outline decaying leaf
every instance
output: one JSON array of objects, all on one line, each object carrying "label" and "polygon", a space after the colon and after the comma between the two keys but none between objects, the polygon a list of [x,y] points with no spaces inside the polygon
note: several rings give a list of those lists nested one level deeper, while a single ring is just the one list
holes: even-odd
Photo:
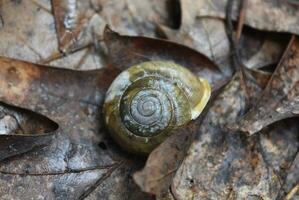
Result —
[{"label": "decaying leaf", "polygon": [[[187,126],[173,132],[174,133],[161,144],[150,154],[144,167],[141,171],[136,172],[134,175],[134,180],[142,190],[148,193],[155,195],[157,199],[172,199],[172,195],[169,189],[175,175],[183,160],[184,159],[192,141],[193,141],[194,137],[201,125],[202,120],[205,116],[209,108],[209,103],[205,109],[203,113],[201,113],[200,117],[194,121],[190,122]],[[213,92],[210,102],[213,102],[214,99],[223,88],[224,86]]]},{"label": "decaying leaf", "polygon": [[[42,7],[30,0],[28,1],[18,1],[2,0],[0,7],[1,18],[3,22],[3,25],[0,30],[0,48],[1,56],[3,56],[37,62],[41,59],[50,56],[52,52],[57,52],[58,43],[57,45],[55,28],[53,18],[50,12],[51,8],[50,6],[46,5]],[[38,1],[43,5],[43,1]]]},{"label": "decaying leaf", "polygon": [[143,170],[135,173],[134,176],[134,180],[143,191],[153,194],[157,196],[163,196],[169,189],[169,187],[176,172],[186,154],[187,151],[196,131],[200,125],[200,120],[197,120],[190,123],[187,127],[177,130],[164,142],[151,153]]},{"label": "decaying leaf", "polygon": [[130,176],[131,171],[114,175],[126,162],[126,168],[133,169],[140,165],[141,160],[136,159],[133,163],[128,156],[121,153],[120,148],[110,143],[110,139],[106,137],[106,132],[102,124],[101,107],[105,92],[113,79],[120,71],[110,68],[83,72],[54,68],[6,58],[0,58],[0,101],[6,102],[41,113],[55,121],[60,127],[56,132],[51,142],[41,148],[36,148],[32,151],[9,158],[1,162],[0,171],[0,195],[2,199],[20,198],[31,199],[29,198],[71,199],[89,196],[94,190],[105,186],[103,181],[113,181],[125,195],[137,198],[151,198],[140,192],[133,183],[127,191],[124,187]]},{"label": "decaying leaf", "polygon": [[94,200],[101,199],[117,199],[115,200],[121,199],[119,200],[125,199],[132,200],[130,199],[137,200],[154,200],[155,198],[151,195],[150,195],[140,192],[140,188],[135,184],[131,175],[139,168],[140,168],[143,163],[144,162],[135,163],[139,159],[134,159],[132,158],[130,162],[125,163],[121,166],[113,173],[109,179],[107,179],[101,183],[100,187],[94,188],[94,191],[86,198],[91,200],[96,199]]},{"label": "decaying leaf", "polygon": [[[172,186],[172,191],[176,199],[240,199],[244,198],[247,199],[256,196],[267,199],[267,198],[274,199],[277,193],[271,193],[279,188],[280,183],[273,170],[269,169],[259,150],[258,142],[258,138],[247,138],[241,135],[229,131],[224,128],[226,123],[236,121],[239,116],[246,110],[245,97],[245,93],[240,84],[240,74],[236,74],[230,83],[225,87],[223,91],[212,104],[200,128],[197,133],[196,138],[189,150],[188,154],[177,173]],[[255,81],[251,94],[257,96],[263,85],[258,86]],[[264,79],[268,79],[269,75],[264,75]]]},{"label": "decaying leaf", "polygon": [[223,20],[214,18],[198,18],[196,12],[194,2],[190,1],[180,1],[182,17],[180,26],[178,30],[174,29],[164,26],[160,26],[160,28],[166,36],[169,39],[193,48],[202,53],[208,57],[219,66],[220,70],[225,74],[229,76],[234,72],[230,64],[229,42],[227,36],[225,29],[225,25]]},{"label": "decaying leaf", "polygon": [[[202,53],[208,57],[219,66],[220,70],[225,74],[229,76],[234,72],[234,70],[231,64],[231,53],[229,40],[226,32],[225,23],[223,19],[201,15],[197,6],[203,6],[198,2],[195,3],[191,0],[181,0],[182,19],[181,26],[176,30],[163,26],[158,26],[168,39],[193,48]],[[282,40],[276,35],[272,33],[265,34],[256,30],[248,29],[245,27],[241,36],[240,40],[241,60],[250,68],[257,68],[265,66],[278,61],[287,43]]]},{"label": "decaying leaf", "polygon": [[[31,181],[40,183],[33,193],[29,194],[24,191],[13,195],[30,195],[34,196],[48,184],[64,184],[71,188],[79,187],[66,198],[71,198],[75,196],[88,196],[94,190],[98,190],[102,180],[107,180],[110,176],[113,183],[113,177],[112,173],[122,167],[122,163],[126,163],[126,169],[132,169],[140,162],[130,162],[128,158],[119,155],[118,151],[113,149],[113,145],[108,147],[103,141],[108,140],[102,135],[98,135],[98,130],[102,131],[101,108],[105,93],[112,81],[120,71],[117,67],[122,68],[129,67],[125,64],[141,62],[140,54],[133,54],[124,63],[118,62],[107,68],[82,72],[70,70],[54,68],[6,58],[0,58],[0,80],[1,84],[0,91],[0,101],[9,102],[15,105],[30,109],[48,116],[59,124],[60,128],[54,138],[52,143],[40,149],[6,160],[0,168],[0,173],[13,178],[8,187],[14,187],[17,176],[28,174],[22,181],[26,183]],[[145,52],[151,60],[171,59],[179,61],[179,56],[173,49],[181,50],[186,56],[182,62],[190,64],[195,60],[198,65],[193,65],[189,67],[204,77],[214,76],[222,77],[215,65],[204,56],[189,48],[161,40],[124,36],[120,36],[113,31],[108,37],[115,36],[126,42],[126,48],[139,44],[141,54]],[[73,175],[80,174],[85,177],[90,173],[98,174],[91,179],[87,179],[85,184],[79,186],[75,183],[79,177]],[[157,41],[164,43],[169,50],[168,55],[162,54],[155,57],[155,50],[160,47]],[[47,195],[57,195],[63,198],[64,190],[56,190]],[[99,151],[98,143],[103,144],[105,148]],[[183,129],[184,136],[190,139],[190,135],[186,135],[187,131]],[[145,51],[149,46],[153,47],[153,51]],[[181,149],[187,147],[182,140]],[[154,40],[158,46],[150,45]],[[99,195],[106,195],[102,192],[95,192]],[[123,184],[119,190],[125,190]],[[196,129],[190,127],[189,132]],[[107,43],[109,48],[114,45]],[[206,69],[212,71],[207,74]],[[180,154],[181,161],[184,154]],[[40,177],[36,181],[36,176]],[[138,197],[138,192],[134,197]],[[123,181],[128,180],[124,177]]]},{"label": "decaying leaf", "polygon": [[[299,20],[298,5],[293,4],[292,1],[286,0],[287,1],[268,0],[270,1],[258,0],[249,0],[247,4],[245,22],[245,24],[257,29],[270,31],[283,32],[287,32],[297,34],[299,34],[299,30],[298,26]],[[187,4],[194,7],[190,15],[191,17],[195,15],[199,17],[207,16],[212,17],[225,18],[225,12],[228,0],[223,1],[213,0],[200,0],[195,2],[188,0],[182,0],[182,4]],[[237,0],[234,5],[233,16],[234,19],[237,19],[238,15],[238,10],[241,0]]]},{"label": "decaying leaf", "polygon": [[58,44],[54,18],[51,12],[51,0],[35,1],[36,0],[18,1],[2,0],[0,7],[1,18],[3,25],[0,30],[0,52],[1,56],[19,59],[37,63],[41,63],[59,67],[61,68],[82,69],[94,69],[102,67],[105,59],[96,52],[94,47],[90,46],[82,49],[77,49],[76,52],[70,52],[70,54],[66,55],[60,52]]},{"label": "decaying leaf", "polygon": [[297,37],[293,37],[290,42],[289,46],[284,55],[279,65],[273,74],[266,88],[258,102],[241,120],[238,124],[238,127],[243,131],[251,135],[259,131],[264,127],[276,121],[298,115],[299,111],[298,99],[299,93],[298,94],[299,86],[298,80],[299,76],[299,41]]},{"label": "decaying leaf", "polygon": [[285,178],[282,189],[278,198],[282,199],[283,198],[287,200],[288,200],[298,199],[299,195],[298,193],[299,189],[298,187],[299,179],[299,156],[298,151],[297,149],[297,154],[295,158],[293,160],[292,164],[288,167],[287,171],[287,175]]},{"label": "decaying leaf", "polygon": [[[145,1],[123,0],[39,0],[18,1],[2,0],[0,4],[0,56],[0,82],[0,199],[128,199],[132,200],[149,199],[173,200],[200,199],[299,199],[299,148],[297,116],[299,112],[298,105],[298,58],[299,40],[295,35],[270,80],[270,74],[257,70],[242,70],[247,80],[241,80],[241,74],[231,66],[231,51],[224,24],[227,1],[207,0],[162,0]],[[102,114],[102,105],[106,91],[115,77],[125,69],[142,61],[171,60],[186,67],[196,74],[209,80],[214,91],[233,78],[210,103],[206,113],[202,118],[177,131],[149,155],[146,165],[144,159],[124,152],[107,134]],[[299,34],[298,3],[292,0],[278,1],[249,0],[245,12],[244,24],[251,27],[244,27],[239,43],[241,47],[240,58],[247,68],[263,68],[277,63],[286,45],[287,35],[280,32]],[[235,0],[232,17],[237,22],[240,0]],[[157,26],[160,35],[172,41],[130,35],[157,36]],[[98,70],[82,71],[66,70],[60,68],[79,69],[99,69],[107,64],[108,66]],[[108,28],[104,29],[106,23],[124,35],[119,34]],[[260,133],[248,137],[239,130],[251,133]],[[59,68],[42,65],[48,64]],[[270,30],[276,33],[265,33]]]},{"label": "decaying leaf", "polygon": [[59,126],[56,123],[45,117],[37,114],[31,111],[11,106],[7,104],[0,102],[0,161],[9,157],[24,153],[35,148],[40,146],[49,144],[54,136],[53,135]]},{"label": "decaying leaf", "polygon": [[259,136],[259,142],[263,156],[263,157],[269,168],[273,169],[280,181],[281,188],[277,197],[277,199],[284,199],[289,191],[290,191],[295,187],[299,180],[299,171],[298,152],[299,148],[298,131],[298,118],[293,118],[277,122],[271,125],[261,132]]},{"label": "decaying leaf", "polygon": [[174,30],[169,28],[165,26],[160,26],[161,31],[164,33],[169,40],[174,41],[192,48],[200,52],[206,56],[218,65],[221,71],[228,76],[229,76],[233,73],[231,68],[230,63],[229,42],[225,30],[225,25],[223,20],[219,19],[209,18],[205,18],[197,19],[191,23],[192,22],[188,21],[190,12],[188,7],[187,9],[183,3],[182,5],[182,24],[179,30]]},{"label": "decaying leaf", "polygon": [[[151,35],[153,36],[155,32],[155,23],[168,24],[169,19],[168,14],[168,0],[158,0],[143,2],[141,3],[129,0],[93,0],[89,1],[83,0],[52,0],[52,4],[54,12],[56,25],[58,36],[60,49],[64,52],[68,52],[72,50],[77,49],[90,43],[93,42],[93,37],[101,35],[106,24],[110,24],[111,26],[124,33],[132,35],[141,34]],[[122,16],[118,14],[122,12]]]},{"label": "decaying leaf", "polygon": [[59,44],[61,51],[66,52],[77,49],[85,45],[86,45],[92,41],[92,31],[94,31],[94,34],[99,32],[100,25],[105,23],[103,19],[98,15],[96,10],[93,9],[92,4],[88,1],[64,0],[52,0],[52,5],[54,13]]},{"label": "decaying leaf", "polygon": [[283,35],[286,37],[280,37],[277,35],[272,34],[274,35],[267,34],[267,35],[262,45],[258,51],[256,52],[254,56],[245,61],[244,65],[249,68],[261,68],[267,66],[276,65],[279,61],[287,45],[288,41],[284,42],[284,38],[288,38],[290,37]]},{"label": "decaying leaf", "polygon": [[112,31],[109,27],[106,27],[104,34],[104,40],[107,46],[109,53],[109,60],[111,65],[120,69],[123,70],[138,63],[147,61],[156,60],[164,60],[173,61],[180,64],[199,76],[206,78],[212,86],[217,87],[221,86],[226,80],[226,78],[223,73],[219,70],[217,66],[205,56],[198,52],[188,47],[174,43],[169,41],[144,37],[121,36],[117,33]]}]

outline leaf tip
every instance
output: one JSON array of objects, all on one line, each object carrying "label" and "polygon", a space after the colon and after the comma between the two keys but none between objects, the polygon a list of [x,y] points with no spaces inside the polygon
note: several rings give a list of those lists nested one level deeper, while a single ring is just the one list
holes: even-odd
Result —
[{"label": "leaf tip", "polygon": [[113,31],[107,23],[104,29],[103,34],[104,41],[107,41],[112,40],[120,36],[117,32]]}]

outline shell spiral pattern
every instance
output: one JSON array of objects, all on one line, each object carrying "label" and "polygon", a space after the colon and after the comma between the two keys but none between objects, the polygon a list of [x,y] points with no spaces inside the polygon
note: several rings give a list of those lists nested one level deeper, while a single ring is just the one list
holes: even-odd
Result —
[{"label": "shell spiral pattern", "polygon": [[167,137],[170,135],[173,130],[186,124],[191,120],[197,118],[205,106],[210,96],[210,87],[207,81],[195,76],[185,68],[172,62],[158,61],[146,62],[131,67],[122,73],[114,80],[107,93],[104,105],[104,115],[107,126],[112,136],[122,147],[131,152],[142,154],[147,154],[163,141]]}]

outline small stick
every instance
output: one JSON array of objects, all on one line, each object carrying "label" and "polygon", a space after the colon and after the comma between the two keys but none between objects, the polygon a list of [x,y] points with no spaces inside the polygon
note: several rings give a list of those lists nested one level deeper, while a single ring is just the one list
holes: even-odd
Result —
[{"label": "small stick", "polygon": [[242,1],[241,2],[241,6],[239,16],[237,29],[236,34],[236,40],[239,41],[241,37],[242,32],[244,25],[246,17],[246,11],[248,3],[248,0],[244,0]]},{"label": "small stick", "polygon": [[284,200],[291,200],[299,190],[299,183],[297,183],[297,185],[290,190],[286,196]]}]

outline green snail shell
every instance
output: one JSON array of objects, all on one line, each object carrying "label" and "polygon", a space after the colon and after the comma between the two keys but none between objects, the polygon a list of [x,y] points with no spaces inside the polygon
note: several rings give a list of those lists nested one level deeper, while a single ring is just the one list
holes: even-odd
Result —
[{"label": "green snail shell", "polygon": [[208,81],[196,76],[185,68],[172,62],[164,61],[149,61],[133,66],[120,74],[113,82],[107,92],[104,104],[104,111],[105,121],[111,135],[117,142],[121,146],[128,151],[140,154],[147,154],[167,138],[173,130],[183,126],[191,120],[196,119],[200,114],[209,100],[211,91]]}]

